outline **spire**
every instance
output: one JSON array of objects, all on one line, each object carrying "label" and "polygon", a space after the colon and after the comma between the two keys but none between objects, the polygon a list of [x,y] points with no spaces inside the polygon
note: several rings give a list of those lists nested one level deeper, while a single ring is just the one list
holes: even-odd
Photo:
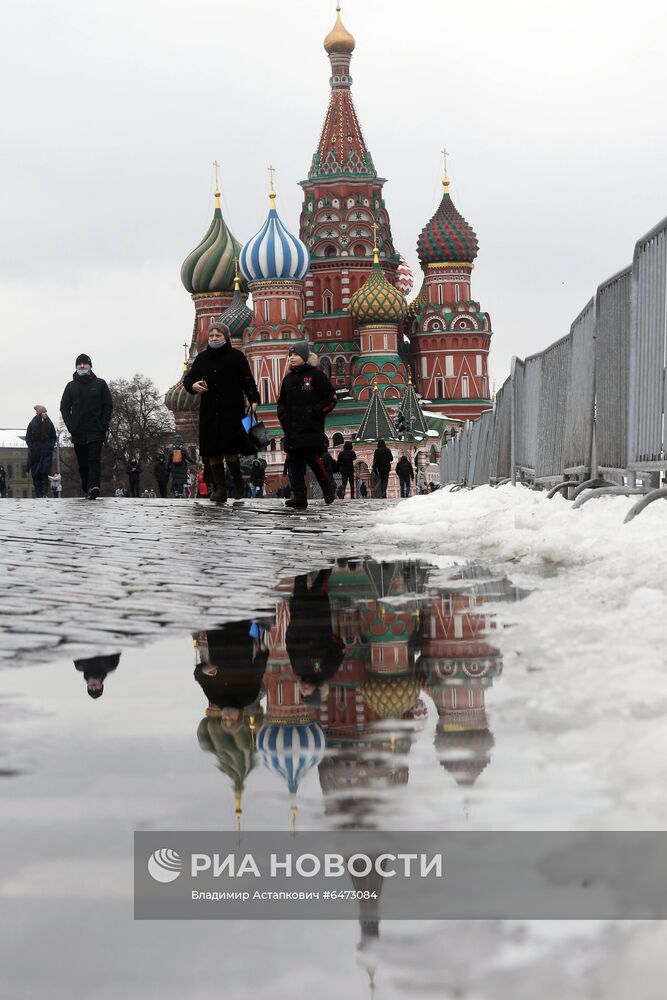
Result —
[{"label": "spire", "polygon": [[405,430],[409,438],[413,438],[417,435],[425,437],[427,434],[428,428],[417,398],[415,389],[412,380],[412,373],[409,367],[408,372],[409,382],[399,408],[399,413],[404,417],[405,423]]},{"label": "spire", "polygon": [[398,435],[376,385],[374,384],[370,400],[355,439],[361,441],[377,441],[381,439],[398,440]]},{"label": "spire", "polygon": [[417,245],[418,255],[423,268],[430,264],[459,263],[472,264],[478,252],[479,246],[475,232],[463,216],[458,212],[451,199],[449,192],[449,180],[447,170],[447,161],[449,154],[446,150],[442,150],[445,163],[445,174],[443,180],[443,194],[441,202],[436,212],[423,229],[419,237]]},{"label": "spire", "polygon": [[328,108],[317,151],[314,155],[308,179],[342,174],[366,178],[377,177],[371,156],[367,149],[351,95],[352,79],[349,72],[352,53],[355,47],[355,39],[343,25],[338,5],[335,26],[323,42],[331,64],[331,74],[330,78],[331,94]]}]

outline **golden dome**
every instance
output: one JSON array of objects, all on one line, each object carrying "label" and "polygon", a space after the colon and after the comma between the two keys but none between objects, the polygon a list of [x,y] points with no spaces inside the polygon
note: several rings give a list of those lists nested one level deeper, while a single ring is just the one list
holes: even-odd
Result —
[{"label": "golden dome", "polygon": [[336,22],[333,28],[324,39],[324,48],[328,53],[337,52],[349,53],[350,54],[354,51],[356,44],[354,37],[343,25],[340,14],[340,3],[336,8]]}]

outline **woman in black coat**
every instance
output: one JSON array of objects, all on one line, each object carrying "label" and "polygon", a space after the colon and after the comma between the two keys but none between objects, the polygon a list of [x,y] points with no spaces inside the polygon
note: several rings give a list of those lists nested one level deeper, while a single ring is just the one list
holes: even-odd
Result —
[{"label": "woman in black coat", "polygon": [[269,653],[262,627],[249,620],[242,620],[206,632],[208,654],[207,661],[196,666],[194,676],[209,701],[209,710],[220,710],[223,728],[236,729],[242,722],[244,709],[255,704],[261,696],[263,679]]},{"label": "woman in black coat", "polygon": [[334,409],[337,402],[336,393],[328,378],[317,366],[317,357],[310,353],[308,342],[298,342],[291,347],[288,360],[289,370],[283,381],[277,407],[277,415],[285,434],[284,448],[288,455],[288,466],[293,498],[287,501],[285,506],[294,509],[306,509],[307,499],[305,479],[306,465],[311,468],[322,490],[325,501],[328,505],[335,500],[335,489],[322,461],[322,455],[327,446],[325,434],[325,416]]},{"label": "woman in black coat", "polygon": [[51,471],[53,449],[56,445],[57,435],[54,425],[48,416],[46,408],[40,404],[35,406],[36,415],[30,422],[26,431],[26,443],[28,447],[29,464],[35,490],[36,498],[48,497],[49,487],[48,477]]},{"label": "woman in black coat", "polygon": [[242,425],[246,409],[246,398],[254,413],[261,399],[245,355],[231,346],[229,329],[219,321],[209,328],[207,348],[198,354],[183,380],[184,387],[191,394],[200,394],[199,444],[202,457],[209,460],[215,487],[210,499],[223,502],[227,499],[224,465],[225,460],[235,485],[234,494],[237,499],[243,497],[245,492],[239,458],[239,454],[254,453],[248,448],[247,435]]}]

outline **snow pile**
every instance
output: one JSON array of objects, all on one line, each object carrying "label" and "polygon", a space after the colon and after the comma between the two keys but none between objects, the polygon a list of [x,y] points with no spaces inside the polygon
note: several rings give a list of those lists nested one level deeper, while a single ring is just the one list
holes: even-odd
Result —
[{"label": "snow pile", "polygon": [[[571,502],[522,487],[505,486],[415,497],[379,514],[369,535],[378,543],[481,563],[493,571],[504,571],[514,583],[532,590],[528,598],[516,604],[497,608],[499,622],[513,626],[497,630],[493,638],[504,657],[504,682],[493,687],[493,717],[518,735],[533,733],[531,754],[525,759],[523,779],[554,788],[566,773],[576,777],[579,791],[567,805],[564,800],[545,820],[561,828],[614,829],[667,829],[667,572],[667,502],[659,499],[626,526],[622,521],[638,497],[600,497],[573,511]],[[525,819],[518,808],[515,820],[520,827]]]}]

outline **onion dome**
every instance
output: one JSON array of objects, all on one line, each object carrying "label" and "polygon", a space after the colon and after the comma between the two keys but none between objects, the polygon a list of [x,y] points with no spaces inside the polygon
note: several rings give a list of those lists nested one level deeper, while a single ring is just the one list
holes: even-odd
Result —
[{"label": "onion dome", "polygon": [[417,318],[421,311],[427,303],[426,288],[426,284],[424,281],[416,298],[408,305],[407,317],[410,322]]},{"label": "onion dome", "polygon": [[320,763],[324,756],[326,743],[323,729],[316,723],[298,725],[288,724],[264,724],[258,734],[257,745],[265,766],[282,777],[287,783],[290,793],[295,794],[305,774]]},{"label": "onion dome", "polygon": [[362,691],[364,701],[381,719],[400,719],[415,706],[420,697],[421,687],[420,681],[413,675],[370,675],[363,686]]},{"label": "onion dome", "polygon": [[378,246],[374,246],[374,263],[367,281],[353,295],[349,304],[349,310],[356,323],[360,325],[369,324],[382,324],[386,323],[397,324],[406,317],[408,307],[405,298],[397,288],[386,279],[379,263]]},{"label": "onion dome", "polygon": [[477,255],[479,247],[476,235],[469,224],[456,209],[449,194],[449,179],[443,181],[444,191],[442,199],[437,211],[421,232],[417,245],[418,255],[422,265],[446,263],[471,263]]},{"label": "onion dome", "polygon": [[268,216],[260,231],[247,242],[241,251],[239,261],[242,273],[249,282],[273,280],[286,280],[299,281],[304,278],[310,267],[310,253],[307,245],[287,230],[278,216],[275,205],[275,191],[269,193],[270,207]]},{"label": "onion dome", "polygon": [[172,412],[192,412],[199,406],[199,397],[188,393],[184,387],[182,379],[167,391],[165,395],[165,404],[168,410]]},{"label": "onion dome", "polygon": [[396,272],[396,286],[403,296],[407,298],[411,291],[414,285],[414,276],[412,271],[402,255],[401,254],[399,265]]},{"label": "onion dome", "polygon": [[451,773],[459,786],[472,786],[489,763],[495,742],[494,736],[489,729],[451,728],[441,722],[438,726],[434,742],[439,761],[445,770]]},{"label": "onion dome", "polygon": [[215,196],[215,208],[212,222],[203,239],[184,261],[181,270],[181,279],[184,286],[191,294],[208,293],[213,294],[226,292],[232,290],[234,278],[234,260],[240,252],[241,245],[230,232],[222,216],[220,205],[220,191],[216,187]]},{"label": "onion dome", "polygon": [[324,40],[324,49],[329,53],[341,52],[350,54],[354,51],[356,44],[355,38],[345,27],[342,22],[340,14],[341,8],[338,2],[336,9],[336,21],[334,27],[327,35]]},{"label": "onion dome", "polygon": [[251,323],[253,318],[253,312],[247,305],[240,291],[240,280],[238,276],[238,261],[235,260],[234,294],[231,302],[227,308],[216,320],[225,324],[229,330],[232,343],[241,343],[244,332]]}]

